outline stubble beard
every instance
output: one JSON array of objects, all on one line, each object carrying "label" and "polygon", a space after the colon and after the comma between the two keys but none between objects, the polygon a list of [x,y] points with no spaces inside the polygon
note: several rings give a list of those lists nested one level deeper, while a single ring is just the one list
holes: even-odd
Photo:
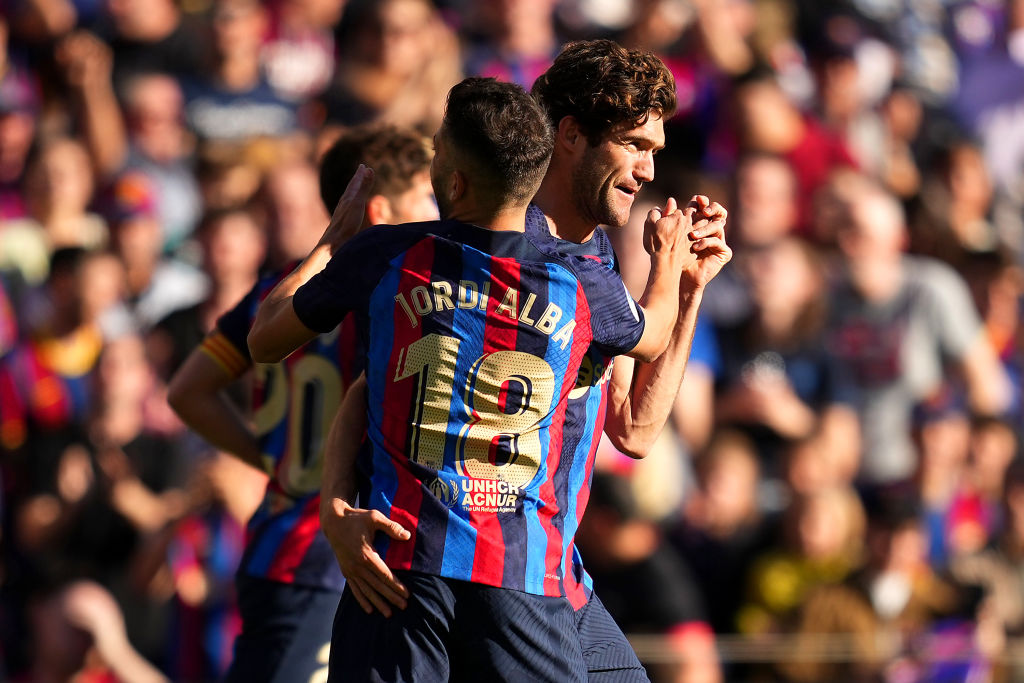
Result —
[{"label": "stubble beard", "polygon": [[580,164],[573,170],[571,190],[572,200],[578,214],[594,226],[601,225],[617,228],[625,225],[629,218],[629,208],[624,211],[615,206],[614,196],[615,188],[604,186],[603,179],[599,175],[599,165],[591,162],[591,156],[588,151],[583,157]]}]

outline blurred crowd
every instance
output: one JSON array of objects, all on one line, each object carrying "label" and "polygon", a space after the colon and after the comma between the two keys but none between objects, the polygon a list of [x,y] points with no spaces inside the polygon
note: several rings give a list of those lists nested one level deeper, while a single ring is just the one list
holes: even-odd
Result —
[{"label": "blurred crowd", "polygon": [[648,458],[636,462],[603,445],[579,544],[600,596],[627,634],[656,636],[656,647],[638,649],[655,681],[814,681],[1023,680],[1024,660],[1015,646],[1024,632],[1024,386],[1024,0],[27,0],[6,0],[0,14],[0,681],[209,681],[224,671],[238,625],[231,587],[248,517],[263,495],[264,477],[188,433],[165,403],[165,384],[188,353],[252,285],[259,272],[307,254],[328,220],[318,192],[317,158],[346,128],[374,121],[433,133],[449,87],[465,75],[492,76],[530,86],[568,39],[607,37],[660,54],[676,77],[680,106],[629,227],[613,235],[626,284],[639,296],[648,275],[640,234],[647,207],[704,193],[728,207],[733,263],[707,288],[690,361],[670,426]]}]

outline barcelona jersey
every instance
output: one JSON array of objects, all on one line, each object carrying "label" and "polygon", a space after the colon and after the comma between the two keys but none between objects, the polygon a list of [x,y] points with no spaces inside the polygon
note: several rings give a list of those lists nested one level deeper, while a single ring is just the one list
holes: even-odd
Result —
[{"label": "barcelona jersey", "polygon": [[[593,589],[591,577],[585,572],[579,552],[572,542],[588,502],[595,460],[605,421],[608,390],[614,355],[597,344],[587,350],[582,361],[575,385],[569,396],[565,413],[562,444],[562,458],[572,463],[569,480],[572,504],[565,509],[562,524],[565,531],[562,561],[566,582],[566,593],[576,610],[586,603]],[[551,235],[544,214],[532,204],[527,215],[526,228],[527,236],[539,250],[565,258],[586,259],[605,268],[612,286],[624,290],[613,248],[605,232],[599,226],[590,240],[581,244],[559,239]]]},{"label": "barcelona jersey", "polygon": [[388,566],[543,595],[566,596],[566,554],[574,532],[580,474],[563,443],[567,405],[585,355],[592,346],[612,356],[633,349],[643,333],[644,318],[614,272],[596,260],[543,253],[521,232],[491,231],[450,220],[367,230],[344,245],[323,271],[296,292],[292,305],[301,322],[315,331],[327,331],[353,310],[366,351],[368,440],[357,461],[362,506],[379,510],[412,532],[409,541],[395,541],[379,533],[374,545]]},{"label": "barcelona jersey", "polygon": [[[286,583],[340,591],[345,584],[331,548],[319,528],[319,493],[322,474],[323,448],[331,422],[347,387],[361,371],[361,353],[357,352],[353,321],[349,320],[323,334],[278,364],[257,364],[253,401],[253,417],[260,444],[264,468],[270,479],[264,500],[248,523],[246,548],[239,573]],[[203,342],[203,350],[233,375],[239,375],[252,365],[246,339],[259,303],[290,270],[262,278],[238,305],[219,319],[216,331]]]}]

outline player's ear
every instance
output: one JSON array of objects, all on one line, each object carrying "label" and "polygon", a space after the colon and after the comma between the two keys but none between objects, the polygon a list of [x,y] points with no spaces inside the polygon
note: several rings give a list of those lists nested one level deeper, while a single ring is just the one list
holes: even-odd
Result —
[{"label": "player's ear", "polygon": [[570,151],[578,149],[580,145],[586,144],[586,138],[576,118],[572,116],[565,116],[559,122],[556,134],[556,146],[560,146]]},{"label": "player's ear", "polygon": [[459,170],[455,170],[450,177],[447,189],[448,201],[453,202],[462,198],[467,193],[467,179],[464,173]]},{"label": "player's ear", "polygon": [[366,218],[369,225],[391,224],[393,221],[393,214],[390,202],[387,198],[380,194],[376,194],[371,196],[366,205]]}]

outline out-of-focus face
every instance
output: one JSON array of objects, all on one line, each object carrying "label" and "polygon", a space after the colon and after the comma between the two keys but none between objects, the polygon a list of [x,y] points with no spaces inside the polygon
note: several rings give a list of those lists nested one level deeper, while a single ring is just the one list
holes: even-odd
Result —
[{"label": "out-of-focus face", "polygon": [[902,252],[905,239],[905,228],[899,207],[876,194],[869,194],[850,206],[852,226],[842,231],[839,236],[839,243],[845,256],[852,261],[877,261],[883,258],[890,259]]},{"label": "out-of-focus face", "polygon": [[372,48],[375,54],[371,55],[372,60],[388,72],[398,75],[409,74],[421,68],[424,59],[429,56],[430,47],[427,43],[429,33],[426,29],[431,22],[432,14],[430,6],[421,0],[388,0],[381,5],[378,11]]},{"label": "out-of-focus face", "polygon": [[990,177],[980,150],[970,146],[961,146],[952,153],[948,182],[950,190],[955,200],[974,206],[987,208],[992,198],[993,189]]},{"label": "out-of-focus face", "polygon": [[35,132],[35,119],[29,113],[20,111],[0,112],[0,181],[12,181],[18,178],[24,171],[24,164],[29,152]]},{"label": "out-of-focus face", "polygon": [[159,220],[154,216],[142,214],[120,221],[111,231],[113,248],[126,265],[138,264],[148,264],[158,259],[162,249],[163,241],[163,231]]},{"label": "out-of-focus face", "polygon": [[183,124],[183,96],[180,88],[174,79],[167,76],[156,75],[141,77],[135,82],[129,97],[127,117],[132,137],[137,145],[149,156],[159,160],[172,160],[181,154],[182,141],[185,131]]},{"label": "out-of-focus face", "polygon": [[801,548],[808,557],[821,559],[833,557],[841,553],[846,545],[850,527],[849,516],[845,510],[841,499],[830,494],[818,494],[807,500],[800,514],[798,525],[798,533]]},{"label": "out-of-focus face", "polygon": [[784,241],[749,254],[745,263],[750,292],[756,306],[763,310],[776,311],[781,309],[788,311],[799,310],[811,300],[821,285],[808,262],[807,257],[797,243],[790,241]]},{"label": "out-of-focus face", "polygon": [[436,220],[439,216],[438,206],[435,199],[429,171],[423,171],[414,177],[412,187],[391,200],[392,222],[396,224],[400,223]]},{"label": "out-of-focus face", "polygon": [[216,4],[212,18],[213,39],[217,53],[222,56],[239,55],[249,55],[259,52],[267,26],[267,16],[259,3],[248,0],[222,0]]},{"label": "out-of-focus face", "polygon": [[744,147],[751,150],[773,153],[786,153],[794,135],[793,127],[797,122],[795,109],[782,90],[773,84],[766,82],[749,83],[737,92],[736,103],[739,133]]},{"label": "out-of-focus face", "polygon": [[26,190],[33,205],[38,204],[50,208],[62,206],[74,211],[84,211],[92,196],[94,186],[92,170],[87,153],[79,143],[69,140],[65,140],[55,143],[46,149],[28,171]]},{"label": "out-of-focus face", "polygon": [[251,216],[241,213],[232,213],[225,216],[214,225],[209,226],[207,235],[203,241],[205,269],[215,281],[238,278],[255,279],[266,251],[266,241],[263,232]]},{"label": "out-of-focus face", "polygon": [[633,204],[643,184],[654,179],[654,156],[665,144],[664,124],[660,116],[653,113],[642,126],[614,129],[595,146],[586,144],[573,165],[572,174],[572,198],[578,213],[596,226],[623,227],[628,221]]},{"label": "out-of-focus face", "polygon": [[267,195],[271,217],[270,241],[276,257],[289,261],[301,258],[308,254],[314,247],[329,219],[319,194],[319,181],[315,170],[311,166],[295,165],[277,170],[267,181]]},{"label": "out-of-focus face", "polygon": [[145,352],[143,340],[137,336],[127,335],[108,342],[97,366],[97,377],[100,393],[104,400],[131,403],[139,403],[144,400],[151,385],[152,374]]},{"label": "out-of-focus face", "polygon": [[709,516],[720,526],[731,527],[738,526],[747,520],[756,506],[757,471],[753,463],[741,455],[724,457],[710,468],[706,476],[704,487],[705,500],[708,507]]},{"label": "out-of-focus face", "polygon": [[736,212],[738,233],[744,244],[759,245],[773,242],[794,229],[798,212],[796,198],[797,188],[794,173],[784,160],[772,158],[754,158],[743,164],[737,171],[737,203]]},{"label": "out-of-focus face", "polygon": [[79,270],[78,281],[81,294],[82,317],[86,320],[94,320],[102,313],[108,310],[124,299],[126,289],[124,267],[114,254],[97,254],[85,259]]}]

